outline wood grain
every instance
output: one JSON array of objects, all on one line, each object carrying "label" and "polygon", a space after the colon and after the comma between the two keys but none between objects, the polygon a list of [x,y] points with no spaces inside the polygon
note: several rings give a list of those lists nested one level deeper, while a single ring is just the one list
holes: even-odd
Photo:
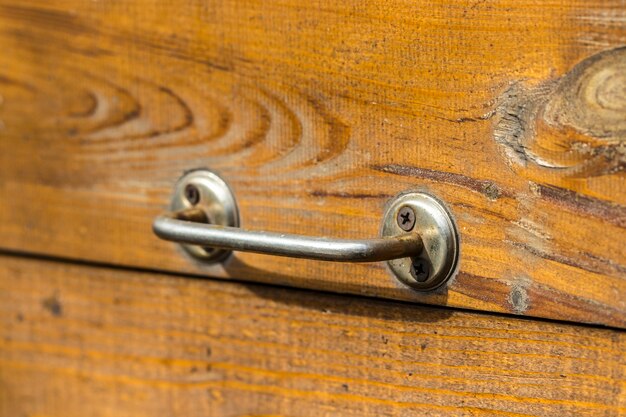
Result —
[{"label": "wood grain", "polygon": [[[372,0],[358,1],[125,0],[112,2],[0,0],[0,245],[6,249],[138,267],[265,282],[476,309],[626,327],[626,258],[625,115],[626,10],[619,0],[529,1]],[[376,237],[386,202],[402,191],[424,188],[446,201],[459,223],[462,249],[460,273],[447,289],[422,296],[396,282],[382,264],[344,265],[239,254],[225,266],[204,266],[185,257],[175,245],[157,240],[150,231],[151,220],[168,206],[174,183],[185,171],[206,166],[220,173],[234,187],[245,228],[349,238]]]},{"label": "wood grain", "polygon": [[626,414],[625,332],[423,307],[407,304],[262,286],[180,278],[152,273],[90,267],[0,256],[0,416],[117,416],[370,416],[622,416]]}]

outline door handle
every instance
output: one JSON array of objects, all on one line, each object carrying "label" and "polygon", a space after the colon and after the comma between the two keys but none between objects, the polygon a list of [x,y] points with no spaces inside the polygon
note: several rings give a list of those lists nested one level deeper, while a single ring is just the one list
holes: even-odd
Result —
[{"label": "door handle", "polygon": [[170,207],[170,212],[157,217],[153,223],[153,231],[159,238],[181,244],[190,254],[207,262],[222,262],[234,251],[252,252],[271,255],[339,262],[373,262],[386,261],[394,275],[403,282],[418,290],[431,290],[445,283],[456,272],[459,249],[459,238],[453,218],[441,202],[432,196],[421,192],[405,193],[391,201],[383,217],[381,236],[367,239],[343,239],[246,230],[239,227],[239,216],[236,201],[230,188],[219,176],[207,170],[196,170],[188,173],[178,181]]},{"label": "door handle", "polygon": [[326,261],[345,262],[373,262],[418,256],[422,251],[423,246],[421,236],[415,232],[395,236],[355,240],[329,238],[246,230],[236,227],[208,224],[204,213],[195,209],[189,209],[181,212],[168,214],[157,217],[153,224],[153,229],[156,235],[165,240],[211,248],[216,248],[273,255]]}]

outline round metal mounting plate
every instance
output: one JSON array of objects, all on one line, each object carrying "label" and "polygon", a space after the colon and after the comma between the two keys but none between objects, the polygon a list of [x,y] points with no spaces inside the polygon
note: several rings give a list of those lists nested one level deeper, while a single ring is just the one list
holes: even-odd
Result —
[{"label": "round metal mounting plate", "polygon": [[[454,275],[458,261],[459,245],[459,238],[455,224],[450,214],[440,201],[430,195],[419,192],[414,192],[401,195],[396,200],[392,201],[384,216],[382,231],[382,236],[396,236],[403,233],[416,232],[422,236],[424,248],[421,254],[414,258],[404,258],[388,261],[388,266],[398,279],[416,290],[427,291],[438,288]],[[406,224],[401,227],[403,216],[405,223],[415,222],[410,232],[402,229],[407,229]]]},{"label": "round metal mounting plate", "polygon": [[[207,217],[209,223],[224,226],[239,227],[239,218],[236,201],[230,188],[219,176],[207,170],[196,170],[187,173],[177,182],[170,206],[172,212],[182,211],[193,207],[203,210]],[[206,248],[200,246],[183,244],[182,247],[193,256],[208,261],[217,262],[222,260],[230,254],[230,250]],[[187,199],[185,190],[190,186],[195,187],[200,195],[198,201],[195,205]]]}]

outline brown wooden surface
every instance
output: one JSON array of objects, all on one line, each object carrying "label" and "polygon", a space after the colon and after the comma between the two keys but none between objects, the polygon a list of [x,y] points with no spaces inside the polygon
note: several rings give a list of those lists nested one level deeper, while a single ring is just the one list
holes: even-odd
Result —
[{"label": "brown wooden surface", "polygon": [[248,285],[6,257],[0,257],[0,417],[193,416],[360,416],[593,416],[612,417],[626,415],[626,333],[619,331],[423,307],[409,304],[277,288],[255,284]]},{"label": "brown wooden surface", "polygon": [[[378,0],[330,1],[158,1],[0,0],[0,246],[8,249],[172,271],[253,280],[517,314],[626,326],[626,218],[625,155],[626,9],[622,0],[533,1],[527,0],[475,1]],[[385,203],[396,194],[409,189],[427,189],[447,202],[460,225],[462,245],[461,272],[447,290],[422,296],[398,284],[382,264],[344,265],[239,254],[225,267],[203,267],[184,257],[175,245],[157,240],[149,230],[152,219],[167,208],[174,183],[185,170],[207,166],[221,173],[233,187],[240,204],[245,228],[353,238],[377,236]]]}]

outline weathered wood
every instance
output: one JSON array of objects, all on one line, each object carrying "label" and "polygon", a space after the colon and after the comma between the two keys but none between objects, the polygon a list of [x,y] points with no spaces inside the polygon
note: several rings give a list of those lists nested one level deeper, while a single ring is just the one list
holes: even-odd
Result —
[{"label": "weathered wood", "polygon": [[626,333],[618,331],[430,308],[401,303],[206,280],[193,280],[157,274],[98,268],[0,256],[0,417],[39,416],[58,417],[91,416],[334,416],[622,416],[626,413],[625,374]]},{"label": "weathered wood", "polygon": [[[0,0],[0,245],[5,248],[148,268],[259,281],[541,317],[626,326],[626,199],[624,149],[626,9],[619,0],[531,1],[463,1],[387,0],[310,2],[301,0],[279,2],[211,0],[85,2],[76,0],[32,1]],[[152,219],[167,207],[174,183],[185,170],[206,166],[219,171],[235,190],[246,228],[352,238],[377,236],[385,203],[396,194],[409,189],[427,189],[447,202],[459,222],[462,244],[461,271],[448,290],[421,296],[395,282],[383,265],[342,265],[241,254],[224,267],[205,267],[185,258],[173,244],[158,241],[149,230]]]}]

